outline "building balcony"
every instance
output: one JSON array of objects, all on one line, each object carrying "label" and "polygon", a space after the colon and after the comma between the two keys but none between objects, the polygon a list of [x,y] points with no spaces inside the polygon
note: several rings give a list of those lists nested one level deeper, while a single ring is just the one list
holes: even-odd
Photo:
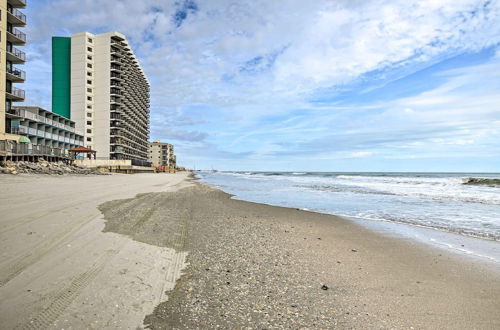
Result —
[{"label": "building balcony", "polygon": [[21,89],[15,87],[11,87],[11,88],[6,90],[6,98],[11,100],[14,101],[23,101],[25,98],[25,91]]},{"label": "building balcony", "polygon": [[8,22],[12,24],[14,26],[25,26],[26,24],[26,15],[17,9],[13,8],[14,9],[8,9],[7,12],[7,18]]},{"label": "building balcony", "polygon": [[24,45],[26,42],[26,34],[20,31],[17,28],[13,28],[12,31],[7,31],[7,40],[13,44],[18,45]]},{"label": "building balcony", "polygon": [[121,146],[111,146],[111,152],[116,153],[124,153],[124,148]]},{"label": "building balcony", "polygon": [[22,135],[27,135],[28,133],[28,128],[23,126],[20,126],[16,127],[12,127],[10,128],[10,132],[11,134]]},{"label": "building balcony", "polygon": [[115,97],[121,97],[123,96],[123,92],[121,91],[122,90],[114,87],[110,89],[110,95],[116,96],[115,95],[117,96]]},{"label": "building balcony", "polygon": [[121,57],[123,56],[122,53],[121,49],[115,47],[111,47],[110,51],[112,55],[112,56],[116,56]]},{"label": "building balcony", "polygon": [[6,76],[7,79],[14,82],[24,82],[26,78],[26,76],[25,71],[22,70],[15,67],[8,68],[7,66],[6,71],[7,75]]},{"label": "building balcony", "polygon": [[110,118],[113,120],[124,120],[123,116],[119,115],[121,114],[114,113],[110,113]]},{"label": "building balcony", "polygon": [[6,2],[12,6],[12,7],[19,8],[25,8],[26,6],[26,0],[9,0]]},{"label": "building balcony", "polygon": [[24,52],[20,50],[15,47],[7,47],[7,51],[6,54],[7,60],[13,63],[17,64],[21,64],[25,63],[26,59],[26,56]]},{"label": "building balcony", "polygon": [[6,117],[14,120],[18,120],[23,119],[23,118],[19,112],[18,110],[10,108],[10,109],[7,108],[5,112]]}]

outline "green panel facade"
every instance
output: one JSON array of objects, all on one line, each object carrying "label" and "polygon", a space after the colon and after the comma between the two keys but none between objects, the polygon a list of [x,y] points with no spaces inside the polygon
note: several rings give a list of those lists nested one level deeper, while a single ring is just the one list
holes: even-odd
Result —
[{"label": "green panel facade", "polygon": [[71,103],[71,37],[52,37],[52,111],[57,114],[67,118],[71,119],[70,107]]}]

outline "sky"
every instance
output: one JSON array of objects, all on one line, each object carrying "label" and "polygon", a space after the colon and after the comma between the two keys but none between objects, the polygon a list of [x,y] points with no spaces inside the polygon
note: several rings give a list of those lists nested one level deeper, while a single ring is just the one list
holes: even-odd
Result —
[{"label": "sky", "polygon": [[51,109],[51,38],[86,31],[94,33],[117,31],[126,35],[151,84],[151,139],[174,143],[179,165],[199,169],[271,171],[329,171],[500,172],[500,1],[492,0],[251,0],[29,0],[25,10],[28,20],[26,103]]}]

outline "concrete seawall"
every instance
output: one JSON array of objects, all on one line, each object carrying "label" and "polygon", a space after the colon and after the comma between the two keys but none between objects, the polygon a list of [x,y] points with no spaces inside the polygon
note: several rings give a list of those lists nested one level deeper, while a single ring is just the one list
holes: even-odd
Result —
[{"label": "concrete seawall", "polygon": [[156,170],[152,167],[138,166],[132,165],[132,160],[106,160],[82,159],[80,160],[75,160],[73,164],[85,166],[94,169],[98,169],[102,171],[107,171],[111,172],[131,174],[134,173],[152,173]]}]

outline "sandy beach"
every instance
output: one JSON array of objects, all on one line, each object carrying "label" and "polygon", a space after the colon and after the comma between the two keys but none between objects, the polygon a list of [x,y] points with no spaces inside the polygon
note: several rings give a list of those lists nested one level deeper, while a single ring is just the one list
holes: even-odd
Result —
[{"label": "sandy beach", "polygon": [[228,194],[190,179],[187,173],[95,176],[44,176],[38,175],[0,176],[0,184],[5,193],[0,200],[0,324],[2,329],[20,328],[37,329],[164,329],[259,328],[418,329],[492,329],[500,327],[500,272],[484,263],[464,258],[408,240],[386,236],[335,216],[233,200]]}]

